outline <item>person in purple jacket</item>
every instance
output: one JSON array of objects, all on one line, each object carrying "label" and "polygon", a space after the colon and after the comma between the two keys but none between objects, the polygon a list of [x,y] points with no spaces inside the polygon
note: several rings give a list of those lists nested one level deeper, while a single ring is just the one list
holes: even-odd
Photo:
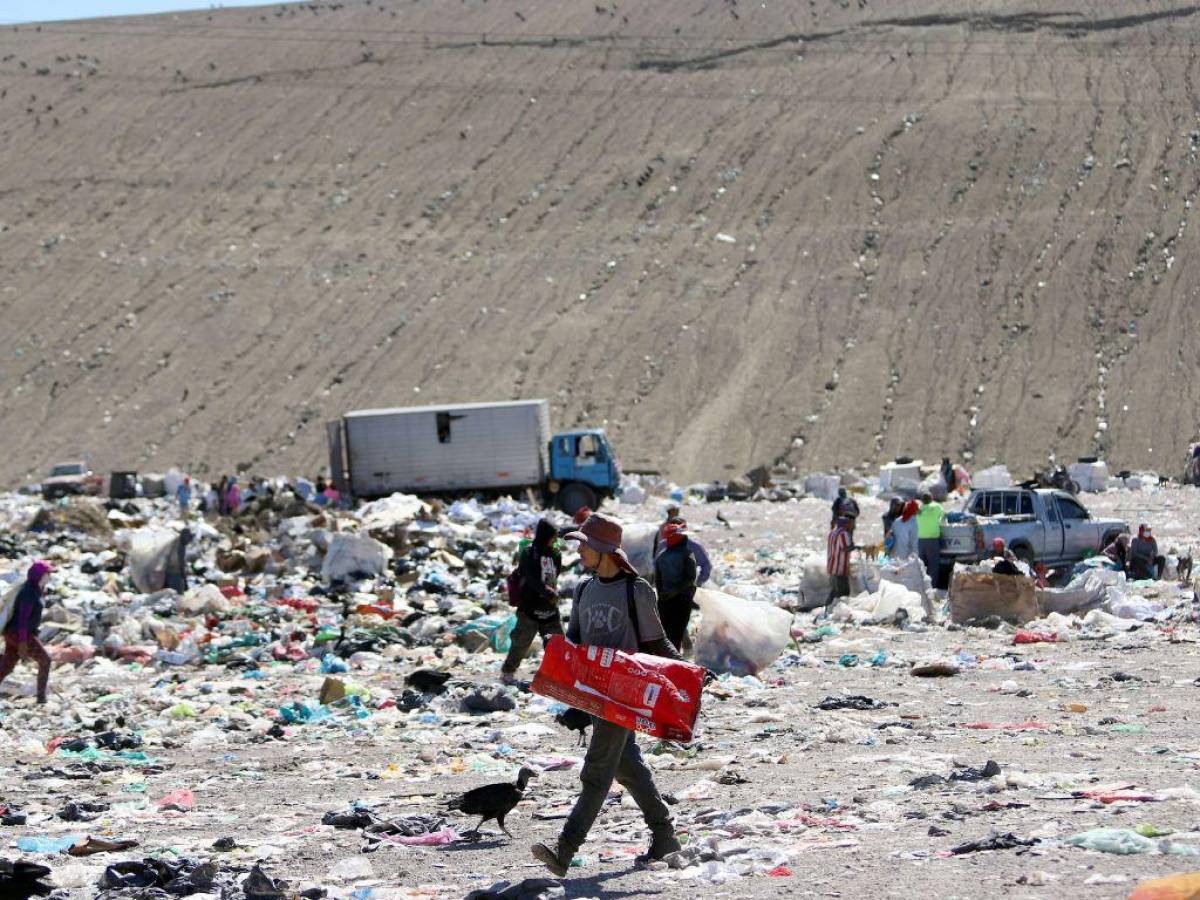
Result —
[{"label": "person in purple jacket", "polygon": [[35,662],[38,668],[37,685],[37,702],[43,705],[46,701],[51,659],[38,637],[43,611],[43,593],[53,568],[45,561],[37,560],[30,566],[25,583],[19,589],[11,616],[4,629],[5,650],[0,660],[0,684],[14,670],[19,657]]}]

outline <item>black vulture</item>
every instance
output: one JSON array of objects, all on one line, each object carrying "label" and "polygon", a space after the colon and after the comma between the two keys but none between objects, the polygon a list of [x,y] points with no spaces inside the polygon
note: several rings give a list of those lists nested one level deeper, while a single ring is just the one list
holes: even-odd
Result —
[{"label": "black vulture", "polygon": [[421,669],[410,673],[406,679],[406,683],[422,693],[439,694],[445,690],[445,686],[451,677],[450,673],[429,669]]},{"label": "black vulture", "polygon": [[481,815],[481,821],[471,833],[478,839],[480,829],[484,823],[490,819],[495,819],[503,832],[511,838],[512,836],[505,826],[505,818],[518,804],[523,798],[529,778],[537,777],[535,770],[523,766],[520,770],[515,784],[503,783],[487,785],[473,789],[450,801],[447,809],[460,811],[468,815]]},{"label": "black vulture", "polygon": [[586,739],[586,730],[592,723],[592,716],[574,707],[570,707],[555,717],[555,721],[566,729],[579,732],[579,744],[582,745]]}]

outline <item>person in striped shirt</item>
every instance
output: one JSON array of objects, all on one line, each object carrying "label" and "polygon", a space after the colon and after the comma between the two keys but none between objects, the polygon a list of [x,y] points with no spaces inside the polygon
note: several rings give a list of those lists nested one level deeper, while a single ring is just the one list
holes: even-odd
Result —
[{"label": "person in striped shirt", "polygon": [[830,594],[826,606],[827,612],[839,598],[850,596],[849,567],[851,550],[854,549],[853,534],[855,518],[847,516],[841,516],[836,519],[827,541],[827,572],[830,578],[831,586]]}]

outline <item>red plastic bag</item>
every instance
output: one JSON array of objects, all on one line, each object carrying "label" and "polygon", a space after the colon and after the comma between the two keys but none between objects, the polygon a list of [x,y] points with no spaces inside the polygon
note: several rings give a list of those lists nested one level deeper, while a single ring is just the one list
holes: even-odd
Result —
[{"label": "red plastic bag", "polygon": [[1042,632],[1026,631],[1022,630],[1017,632],[1014,637],[1014,644],[1054,643],[1058,643],[1058,635],[1053,632]]},{"label": "red plastic bag", "polygon": [[691,740],[700,708],[704,669],[690,663],[642,654],[629,654],[608,648],[574,644],[557,634],[551,638],[545,649],[541,665],[532,683],[533,692],[554,699],[623,727],[666,740],[686,742]]}]

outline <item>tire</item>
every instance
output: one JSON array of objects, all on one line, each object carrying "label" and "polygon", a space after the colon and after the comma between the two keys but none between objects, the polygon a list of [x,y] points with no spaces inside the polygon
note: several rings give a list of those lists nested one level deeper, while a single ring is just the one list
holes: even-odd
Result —
[{"label": "tire", "polygon": [[573,516],[577,510],[585,506],[595,509],[597,502],[597,496],[594,490],[587,484],[576,482],[567,485],[559,492],[557,500],[560,509],[567,514]]}]

